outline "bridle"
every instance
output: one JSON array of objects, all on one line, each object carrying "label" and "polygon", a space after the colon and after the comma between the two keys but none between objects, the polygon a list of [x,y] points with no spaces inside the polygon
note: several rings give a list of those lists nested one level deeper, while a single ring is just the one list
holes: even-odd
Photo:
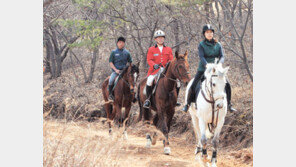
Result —
[{"label": "bridle", "polygon": [[[122,79],[122,81],[126,84],[127,84],[128,87],[130,87],[130,83],[126,80],[124,79],[122,74],[121,72],[119,76],[120,78],[118,79]],[[133,75],[132,71],[131,69],[131,73],[128,75]],[[135,87],[135,83],[133,83],[133,87]]]},{"label": "bridle", "polygon": [[[203,97],[207,102],[211,104],[212,110],[212,122],[208,124],[209,130],[212,134],[212,129],[215,128],[216,128],[218,121],[219,109],[217,109],[216,120],[215,125],[214,123],[215,115],[214,117],[215,111],[215,102],[219,99],[224,99],[224,97],[220,97],[216,99],[214,99],[213,95],[214,93],[212,83],[212,78],[214,77],[218,77],[218,75],[212,75],[210,79],[210,89],[208,88],[207,83],[207,77],[204,82],[205,82],[205,89],[207,92],[205,93],[202,88],[201,91],[201,93]],[[207,98],[205,94],[208,94],[210,98],[210,99]],[[210,127],[211,124],[211,129]]]},{"label": "bridle", "polygon": [[[178,75],[180,78],[184,76],[189,74],[189,73],[186,69],[186,72],[181,75],[178,66],[177,68],[178,63],[176,63],[174,67],[174,71],[177,71]],[[165,76],[163,77],[167,77],[166,78],[175,82],[177,82],[177,79],[175,79],[168,77],[163,73],[161,74]],[[177,61],[185,61],[185,59],[180,59]]]}]

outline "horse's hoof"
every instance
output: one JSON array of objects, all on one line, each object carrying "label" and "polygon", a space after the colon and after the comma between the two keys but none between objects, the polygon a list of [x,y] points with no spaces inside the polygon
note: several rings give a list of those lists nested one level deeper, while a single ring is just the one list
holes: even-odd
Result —
[{"label": "horse's hoof", "polygon": [[151,146],[151,139],[147,139],[146,146],[146,148],[150,148]]},{"label": "horse's hoof", "polygon": [[128,136],[126,131],[123,132],[124,138],[124,140],[128,140]]},{"label": "horse's hoof", "polygon": [[211,167],[217,167],[216,163],[215,162],[211,164]]},{"label": "horse's hoof", "polygon": [[197,146],[195,150],[195,155],[201,152],[202,151],[201,147],[199,147]]},{"label": "horse's hoof", "polygon": [[164,150],[164,154],[166,155],[170,155],[171,153],[170,147],[165,147]]}]

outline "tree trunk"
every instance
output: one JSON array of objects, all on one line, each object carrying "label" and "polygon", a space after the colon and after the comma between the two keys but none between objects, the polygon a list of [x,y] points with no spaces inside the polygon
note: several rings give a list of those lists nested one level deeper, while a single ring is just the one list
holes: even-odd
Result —
[{"label": "tree trunk", "polygon": [[247,57],[244,46],[243,41],[241,38],[240,43],[240,44],[243,56],[243,60],[245,67],[246,70],[252,82],[253,82],[253,76],[252,72],[251,72],[248,64]]},{"label": "tree trunk", "polygon": [[98,47],[95,47],[93,51],[93,54],[91,62],[91,68],[89,74],[89,76],[86,82],[87,83],[88,83],[92,81],[95,67],[97,54],[98,52]]},{"label": "tree trunk", "polygon": [[[179,38],[179,26],[178,21],[176,18],[173,23],[173,27],[175,38],[175,45],[179,44],[180,41]],[[176,47],[176,51],[178,51],[179,53],[180,49],[180,45],[179,45]]]},{"label": "tree trunk", "polygon": [[209,23],[210,13],[210,0],[206,0],[204,3],[205,10],[206,14],[206,22]]},{"label": "tree trunk", "polygon": [[49,44],[50,46],[50,42],[47,38],[47,40],[45,40],[46,54],[45,67],[45,71],[44,72],[46,73],[51,72],[50,61],[51,54],[50,56],[51,52],[50,53],[50,48]]}]

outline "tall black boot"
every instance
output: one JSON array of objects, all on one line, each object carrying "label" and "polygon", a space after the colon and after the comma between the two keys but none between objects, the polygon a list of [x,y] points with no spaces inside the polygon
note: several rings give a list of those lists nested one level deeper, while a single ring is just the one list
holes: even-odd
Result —
[{"label": "tall black boot", "polygon": [[225,86],[225,89],[227,97],[227,103],[229,111],[231,112],[238,111],[236,109],[232,107],[231,100],[231,88],[229,82],[227,82]]},{"label": "tall black boot", "polygon": [[[178,101],[179,90],[180,92],[180,87],[176,87],[177,95],[177,99]],[[180,104],[177,100],[176,106],[181,106],[181,102]]]},{"label": "tall black boot", "polygon": [[108,100],[113,101],[114,101],[113,91],[112,90],[114,85],[112,84],[113,85],[108,85],[108,87],[109,95]]},{"label": "tall black boot", "polygon": [[149,109],[150,105],[151,105],[150,101],[150,97],[152,92],[152,86],[150,86],[146,85],[146,96],[147,98],[144,103],[143,107]]},{"label": "tall black boot", "polygon": [[186,113],[188,110],[190,105],[193,100],[193,96],[194,94],[192,90],[192,86],[193,87],[192,85],[188,92],[187,99],[186,103],[182,109],[182,111]]},{"label": "tall black boot", "polygon": [[204,72],[202,72],[198,71],[194,78],[193,82],[190,88],[189,87],[189,91],[187,97],[187,101],[182,110],[182,111],[186,113],[187,112],[192,101],[194,101],[195,91],[196,86],[198,82],[202,77]]}]

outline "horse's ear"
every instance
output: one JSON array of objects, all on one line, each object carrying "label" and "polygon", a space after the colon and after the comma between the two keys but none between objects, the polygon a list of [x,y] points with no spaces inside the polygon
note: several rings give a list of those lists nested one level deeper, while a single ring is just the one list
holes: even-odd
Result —
[{"label": "horse's ear", "polygon": [[184,54],[185,59],[186,59],[188,55],[188,51],[186,50]]},{"label": "horse's ear", "polygon": [[230,67],[228,65],[226,68],[225,67],[223,72],[225,75],[228,71]]},{"label": "horse's ear", "polygon": [[178,60],[179,56],[178,51],[175,52],[175,56]]},{"label": "horse's ear", "polygon": [[218,58],[215,58],[215,64],[218,64],[219,60]]}]

